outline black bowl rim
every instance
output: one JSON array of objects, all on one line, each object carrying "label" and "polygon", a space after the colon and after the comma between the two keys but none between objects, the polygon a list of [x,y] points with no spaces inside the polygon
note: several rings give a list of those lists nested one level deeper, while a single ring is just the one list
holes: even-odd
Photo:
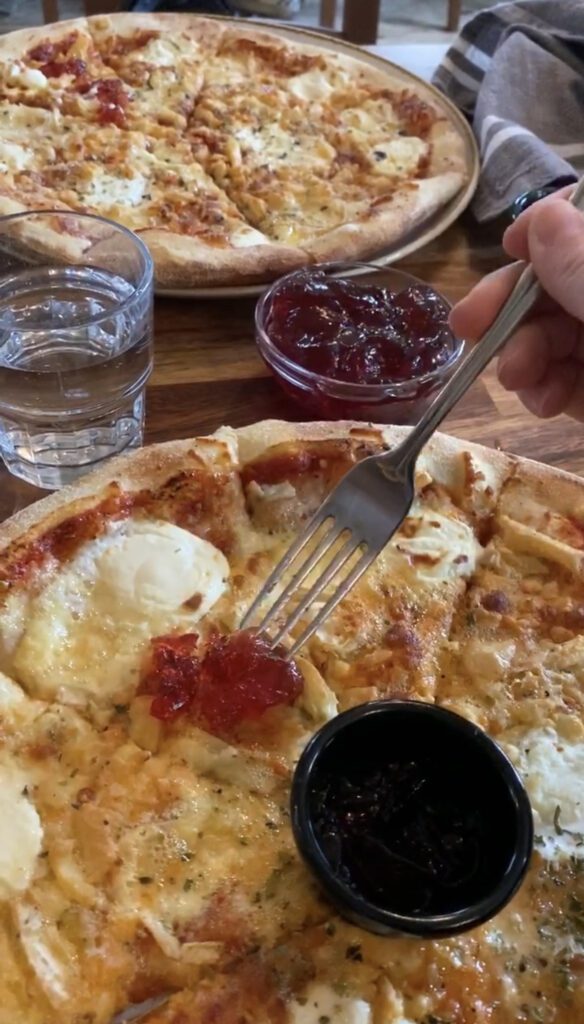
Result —
[{"label": "black bowl rim", "polygon": [[[533,849],[534,827],[531,805],[524,785],[512,762],[494,740],[479,726],[450,709],[423,701],[398,699],[382,699],[364,704],[340,713],[319,729],[310,740],[301,755],[293,775],[290,803],[292,829],[298,849],[329,898],[342,915],[366,929],[383,934],[403,933],[407,935],[429,938],[447,937],[478,926],[491,918],[507,904],[519,888],[527,870]],[[372,903],[356,893],[335,876],[316,838],[308,809],[307,790],[321,754],[342,731],[365,719],[405,711],[415,716],[426,715],[455,727],[480,746],[498,770],[510,794],[518,824],[518,839],[506,871],[492,892],[472,905],[447,914],[422,916],[407,915],[391,911]]]}]

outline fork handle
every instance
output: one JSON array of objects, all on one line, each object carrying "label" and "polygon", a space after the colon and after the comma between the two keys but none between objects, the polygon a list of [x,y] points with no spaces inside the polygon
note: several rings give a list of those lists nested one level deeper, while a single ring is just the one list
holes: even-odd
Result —
[{"label": "fork handle", "polygon": [[[515,286],[490,327],[479,342],[456,370],[431,404],[398,450],[401,457],[397,467],[395,463],[397,451],[390,453],[394,470],[405,471],[412,465],[423,447],[444,419],[513,333],[533,306],[542,292],[531,264],[523,264],[524,268]],[[577,186],[570,201],[580,209],[584,203],[584,176]],[[379,461],[383,462],[383,455]]]}]

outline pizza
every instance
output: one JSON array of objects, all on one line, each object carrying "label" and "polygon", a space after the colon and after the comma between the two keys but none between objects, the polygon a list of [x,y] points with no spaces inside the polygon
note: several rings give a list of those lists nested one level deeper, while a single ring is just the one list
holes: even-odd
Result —
[{"label": "pizza", "polygon": [[[265,30],[191,15],[169,14],[117,14],[70,21],[4,35],[0,40],[0,215],[31,209],[77,210],[108,217],[140,234],[153,254],[159,286],[173,288],[266,281],[309,262],[372,257],[452,199],[468,178],[463,138],[438,107],[433,92],[420,83],[410,86],[391,74],[357,59],[287,39]],[[64,231],[62,219],[55,233]]]},{"label": "pizza", "polygon": [[[224,427],[211,436],[155,446],[130,454],[22,512],[0,527],[0,1024],[107,1024],[126,1007],[167,996],[146,1018],[154,1024],[581,1024],[584,1014],[584,493],[582,482],[563,473],[443,436],[433,438],[418,461],[415,502],[399,533],[273,686],[259,636],[238,631],[243,613],[289,542],[333,485],[362,457],[393,447],[404,428],[267,422],[235,431]],[[296,851],[289,820],[290,781],[298,756],[316,730],[342,710],[376,699],[399,697],[436,702],[483,726],[516,763],[531,796],[536,834],[534,857],[521,890],[497,916],[469,933],[437,941],[378,937],[342,920],[327,901]]]}]

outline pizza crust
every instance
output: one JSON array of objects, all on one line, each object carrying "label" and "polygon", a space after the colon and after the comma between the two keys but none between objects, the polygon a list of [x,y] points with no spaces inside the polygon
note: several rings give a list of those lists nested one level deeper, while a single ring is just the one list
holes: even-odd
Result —
[{"label": "pizza crust", "polygon": [[[221,428],[212,435],[151,445],[134,452],[113,458],[102,467],[15,514],[0,525],[0,552],[13,542],[39,527],[45,530],[71,513],[77,503],[94,505],[104,496],[112,482],[130,492],[159,485],[191,462],[193,453],[207,457],[213,453],[212,441],[223,441],[228,430],[237,442],[240,462],[245,463],[255,458],[272,446],[283,442],[317,440],[347,437],[350,431],[353,436],[375,438],[393,448],[407,437],[411,428],[352,421],[294,423],[277,420],[265,420],[230,432],[230,428]],[[491,467],[500,481],[519,463],[524,473],[533,473],[535,479],[541,478],[540,470],[549,477],[550,487],[560,481],[567,494],[584,498],[584,484],[569,473],[514,458],[498,451],[442,434],[435,434],[424,450],[425,459],[439,479],[446,481],[449,469],[464,450],[481,462]]]},{"label": "pizza crust", "polygon": [[305,248],[312,260],[318,262],[347,260],[372,257],[381,250],[402,239],[415,227],[435,213],[460,191],[464,179],[460,173],[453,171],[408,185],[406,189],[396,192],[393,197],[374,209],[371,216],[362,220],[345,223],[310,242],[305,244]]},{"label": "pizza crust", "polygon": [[307,256],[303,250],[274,243],[239,248],[217,247],[206,245],[195,237],[175,234],[157,229],[149,229],[138,233],[151,252],[156,268],[156,277],[159,287],[170,289],[189,289],[195,281],[198,287],[225,285],[243,285],[264,281],[271,275],[276,276],[287,273],[306,264]]}]

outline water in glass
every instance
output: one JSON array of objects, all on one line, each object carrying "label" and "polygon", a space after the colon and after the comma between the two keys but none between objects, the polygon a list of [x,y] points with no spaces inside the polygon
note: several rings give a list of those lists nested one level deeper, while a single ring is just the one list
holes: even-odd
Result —
[{"label": "water in glass", "polygon": [[135,286],[122,275],[98,266],[52,266],[40,265],[5,274],[0,283],[0,453],[11,472],[36,485],[55,489],[73,480],[112,455],[142,444],[145,385],[152,368],[151,295],[149,288],[137,294]]}]

